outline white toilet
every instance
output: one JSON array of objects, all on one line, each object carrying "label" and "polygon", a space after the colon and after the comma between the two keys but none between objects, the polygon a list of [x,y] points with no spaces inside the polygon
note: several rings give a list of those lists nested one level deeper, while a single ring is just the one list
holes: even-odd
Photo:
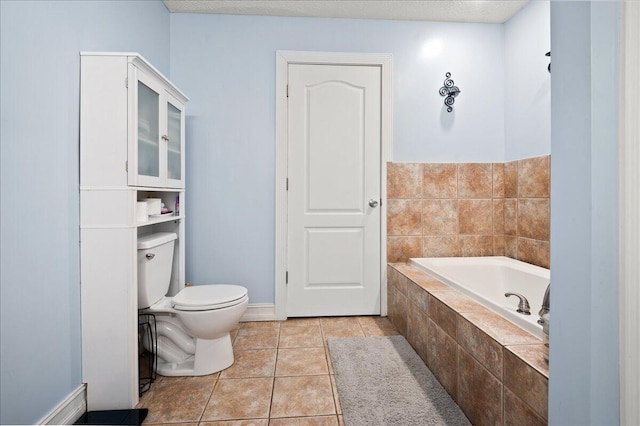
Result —
[{"label": "white toilet", "polygon": [[[144,313],[155,314],[158,362],[156,372],[165,376],[198,376],[212,374],[233,365],[234,358],[230,336],[230,331],[235,328],[248,306],[248,293],[246,288],[234,285],[203,285],[186,287],[173,297],[166,297],[171,279],[174,246],[177,235],[173,233],[162,232],[138,237],[138,308]],[[149,339],[144,339],[146,346]]]}]

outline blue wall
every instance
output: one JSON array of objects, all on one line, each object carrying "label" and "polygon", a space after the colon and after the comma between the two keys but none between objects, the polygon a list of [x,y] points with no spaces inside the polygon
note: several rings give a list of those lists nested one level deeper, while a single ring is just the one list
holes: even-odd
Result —
[{"label": "blue wall", "polygon": [[[197,284],[226,282],[243,284],[249,288],[252,303],[274,303],[275,58],[275,50],[347,51],[393,53],[394,81],[394,161],[454,162],[461,161],[502,161],[504,154],[504,96],[503,25],[494,25],[360,20],[171,14],[171,80],[191,98],[187,111],[187,201],[188,213],[186,259],[187,280]],[[451,114],[446,113],[438,91],[448,70],[462,91]],[[425,51],[425,44],[430,42],[443,48]]]},{"label": "blue wall", "polygon": [[612,93],[618,85],[618,41],[620,2],[551,2],[552,65],[551,134],[552,175],[551,198],[551,255],[552,307],[551,311],[549,415],[550,425],[618,425],[619,421],[617,269],[618,264],[617,97]]},{"label": "blue wall", "polygon": [[138,51],[166,74],[169,70],[169,13],[160,1],[2,1],[0,5],[0,73],[1,111],[0,132],[1,212],[0,233],[1,237],[0,290],[2,331],[0,338],[0,424],[36,423],[70,394],[81,382],[79,251],[79,50]]},{"label": "blue wall", "polygon": [[[275,49],[380,52],[394,53],[394,160],[399,161],[499,161],[509,154],[505,131],[504,53],[505,31],[504,26],[407,22],[253,17],[170,15],[160,2],[0,1],[0,155],[1,247],[0,423],[36,423],[81,383],[78,225],[78,170],[79,50],[139,51],[192,98],[188,106],[188,279],[197,282],[240,282],[252,288],[252,302],[273,302]],[[550,424],[614,424],[618,422],[616,268],[617,198],[615,144],[616,99],[610,93],[616,79],[618,3],[551,3],[554,74],[552,81],[552,251],[554,294],[550,396]],[[462,90],[453,115],[444,114],[437,91],[447,70]],[[438,39],[447,51],[435,56],[423,53],[424,43]]]},{"label": "blue wall", "polygon": [[511,19],[504,24],[505,32],[505,149],[504,161],[509,161],[550,154],[550,120],[551,76],[546,69],[551,59],[544,54],[550,50],[550,7],[548,1],[531,1]]}]

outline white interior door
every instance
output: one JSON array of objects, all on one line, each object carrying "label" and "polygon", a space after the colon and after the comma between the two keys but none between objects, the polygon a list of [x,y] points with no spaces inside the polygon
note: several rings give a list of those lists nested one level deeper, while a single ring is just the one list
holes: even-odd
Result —
[{"label": "white interior door", "polygon": [[375,66],[310,65],[289,64],[288,75],[288,250],[287,316],[375,315],[380,313],[380,236],[381,109],[381,69]]}]

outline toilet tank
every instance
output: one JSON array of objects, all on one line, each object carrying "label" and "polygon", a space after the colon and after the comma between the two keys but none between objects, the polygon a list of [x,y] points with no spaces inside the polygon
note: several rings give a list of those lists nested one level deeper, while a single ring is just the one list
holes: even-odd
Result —
[{"label": "toilet tank", "polygon": [[167,294],[170,284],[173,261],[174,244],[178,236],[174,233],[163,232],[140,236],[138,239],[137,247],[138,281],[138,309],[148,308]]}]

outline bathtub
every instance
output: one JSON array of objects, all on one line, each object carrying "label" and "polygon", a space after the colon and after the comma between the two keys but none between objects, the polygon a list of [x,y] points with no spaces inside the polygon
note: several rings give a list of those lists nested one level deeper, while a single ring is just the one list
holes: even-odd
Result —
[{"label": "bathtub", "polygon": [[[542,328],[537,322],[545,291],[550,281],[550,273],[547,269],[502,256],[487,257],[426,258],[418,258],[410,259],[411,264],[472,298],[481,304],[504,317],[526,331],[542,339]],[[523,315],[516,312],[519,300],[516,296],[507,297],[503,295],[508,292],[519,293],[528,299],[531,310],[531,315]]]}]

